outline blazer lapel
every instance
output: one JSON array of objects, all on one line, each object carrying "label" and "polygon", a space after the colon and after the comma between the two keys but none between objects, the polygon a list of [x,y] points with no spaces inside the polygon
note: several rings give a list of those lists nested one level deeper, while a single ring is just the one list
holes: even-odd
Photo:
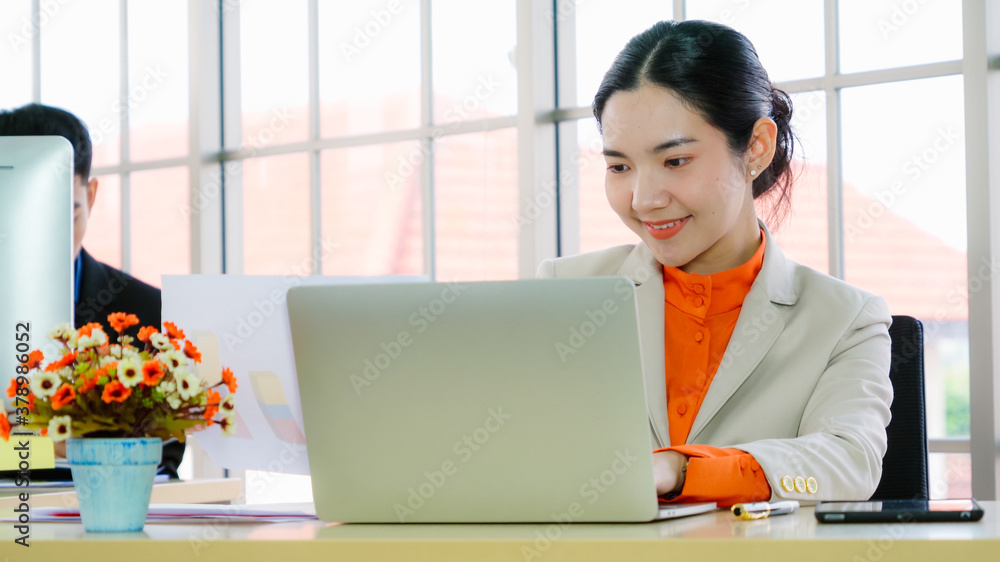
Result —
[{"label": "blazer lapel", "polygon": [[784,312],[781,305],[793,305],[798,298],[794,288],[794,264],[784,256],[765,225],[760,222],[766,241],[762,268],[745,299],[731,338],[723,358],[695,419],[688,437],[688,443],[693,443],[721,408],[751,374],[776,341],[784,328]]},{"label": "blazer lapel", "polygon": [[657,261],[648,247],[639,243],[619,268],[618,274],[628,277],[636,284],[636,296],[638,311],[640,342],[648,416],[657,448],[669,446],[669,436],[666,403],[664,346],[664,292],[662,280],[662,267]]}]

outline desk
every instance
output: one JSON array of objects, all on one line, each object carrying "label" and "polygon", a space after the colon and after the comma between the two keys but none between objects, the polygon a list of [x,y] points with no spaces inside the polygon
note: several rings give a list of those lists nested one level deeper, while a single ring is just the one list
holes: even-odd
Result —
[{"label": "desk", "polygon": [[942,561],[995,561],[1000,559],[1000,520],[997,502],[982,502],[986,516],[978,523],[866,524],[817,524],[811,507],[794,514],[758,521],[738,521],[726,510],[667,522],[634,524],[520,525],[342,525],[313,521],[264,525],[219,523],[182,525],[149,522],[142,533],[85,533],[79,524],[32,524],[29,549],[13,544],[15,532],[9,523],[0,524],[0,554],[15,562],[66,560],[76,562],[117,560],[121,554],[145,562],[177,562],[187,560],[221,560],[293,562],[315,560],[399,561],[408,560],[451,562],[492,561],[526,562],[533,560],[552,562],[694,560],[698,562],[780,560],[836,562]]}]

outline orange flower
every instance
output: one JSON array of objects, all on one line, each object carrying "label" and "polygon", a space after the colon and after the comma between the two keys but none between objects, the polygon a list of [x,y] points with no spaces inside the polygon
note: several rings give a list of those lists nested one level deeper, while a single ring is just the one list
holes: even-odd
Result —
[{"label": "orange flower", "polygon": [[159,333],[157,329],[151,326],[141,327],[138,333],[138,339],[143,342],[149,343],[149,339],[152,334]]},{"label": "orange flower", "polygon": [[221,401],[221,397],[220,393],[212,389],[207,389],[207,397],[206,404],[209,406],[218,406]]},{"label": "orange flower", "polygon": [[84,374],[79,377],[81,384],[78,390],[78,394],[83,394],[93,389],[97,384],[99,379],[108,375],[109,370],[117,366],[117,362],[111,362],[95,371],[88,377]]},{"label": "orange flower", "polygon": [[128,398],[131,393],[131,389],[126,387],[119,381],[116,380],[106,384],[102,395],[102,399],[105,403],[118,402],[122,402]]},{"label": "orange flower", "polygon": [[237,380],[230,369],[228,367],[223,369],[222,376],[222,380],[227,386],[230,393],[234,393],[237,388]]},{"label": "orange flower", "polygon": [[207,421],[206,426],[212,426],[214,423],[213,416],[218,413],[218,407],[207,407],[202,417]]},{"label": "orange flower", "polygon": [[27,399],[27,407],[30,413],[35,411],[35,396],[33,393],[29,393]]},{"label": "orange flower", "polygon": [[46,367],[45,372],[53,372],[58,370],[73,363],[76,357],[76,352],[70,351],[65,354],[62,358],[55,362],[51,363]]},{"label": "orange flower", "polygon": [[191,341],[187,340],[185,343],[183,351],[187,357],[191,358],[195,363],[200,363],[202,358],[201,354]]},{"label": "orange flower", "polygon": [[85,373],[81,375],[78,380],[80,381],[79,394],[84,394],[92,390],[96,386],[96,382],[100,376],[100,371],[105,369],[101,369],[93,374],[91,377],[87,377]]},{"label": "orange flower", "polygon": [[164,325],[166,335],[171,339],[183,339],[186,337],[183,331],[178,329],[174,323],[170,322],[163,322],[163,327]]},{"label": "orange flower", "polygon": [[40,364],[44,357],[41,350],[34,350],[30,352],[28,360],[24,365],[29,369],[35,369],[40,367]]},{"label": "orange flower", "polygon": [[54,410],[58,410],[75,400],[76,396],[76,393],[72,385],[68,383],[64,383],[51,398],[51,403]]},{"label": "orange flower", "polygon": [[7,397],[14,398],[19,387],[16,378],[12,378],[11,383],[7,390]]},{"label": "orange flower", "polygon": [[157,360],[153,359],[145,362],[142,367],[143,377],[142,383],[147,386],[155,386],[163,376],[162,364]]},{"label": "orange flower", "polygon": [[5,412],[0,411],[0,437],[5,441],[9,441],[9,438],[11,430],[11,425]]},{"label": "orange flower", "polygon": [[48,428],[46,427],[47,428],[42,428],[40,432],[41,436],[47,436],[48,434]]},{"label": "orange flower", "polygon": [[128,314],[121,312],[109,314],[108,319],[110,325],[116,332],[120,333],[133,326],[139,324],[139,320],[137,316],[133,314]]},{"label": "orange flower", "polygon": [[101,323],[92,322],[80,327],[77,334],[81,337],[91,337],[93,329],[98,328],[102,328]]}]

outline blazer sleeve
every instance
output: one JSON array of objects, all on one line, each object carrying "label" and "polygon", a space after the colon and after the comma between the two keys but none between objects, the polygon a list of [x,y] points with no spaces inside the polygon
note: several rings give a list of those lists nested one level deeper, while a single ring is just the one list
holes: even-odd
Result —
[{"label": "blazer sleeve", "polygon": [[887,447],[886,428],[888,424],[893,393],[889,377],[891,343],[888,333],[891,317],[885,302],[881,297],[869,296],[858,314],[832,351],[827,366],[805,406],[796,439],[765,439],[731,446],[751,454],[762,466],[772,490],[772,498],[792,499],[808,501],[827,500],[867,500],[874,492],[882,475],[882,459]]}]

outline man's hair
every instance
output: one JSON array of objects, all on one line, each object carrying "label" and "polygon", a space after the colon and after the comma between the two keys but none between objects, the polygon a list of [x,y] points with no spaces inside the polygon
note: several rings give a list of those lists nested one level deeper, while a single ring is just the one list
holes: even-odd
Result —
[{"label": "man's hair", "polygon": [[34,136],[45,135],[62,136],[72,144],[74,151],[74,174],[82,177],[84,181],[89,180],[92,161],[92,143],[87,128],[76,116],[62,109],[32,103],[10,111],[0,111],[0,136]]}]

